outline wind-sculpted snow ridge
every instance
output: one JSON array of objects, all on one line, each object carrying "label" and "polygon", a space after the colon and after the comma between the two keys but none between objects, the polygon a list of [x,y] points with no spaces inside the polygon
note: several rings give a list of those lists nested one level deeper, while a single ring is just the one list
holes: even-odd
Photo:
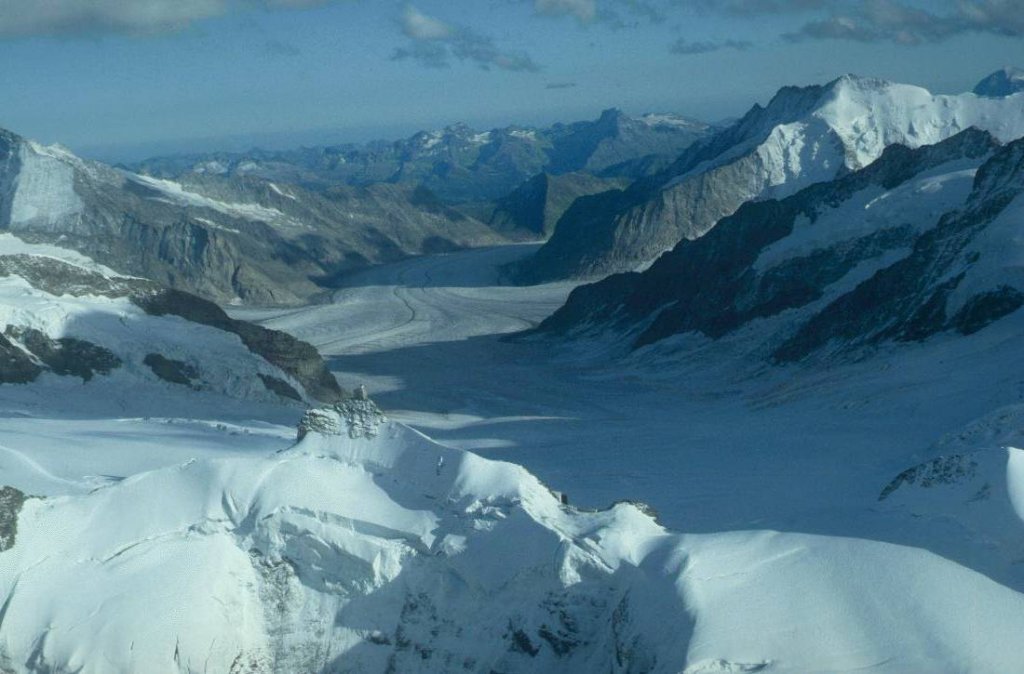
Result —
[{"label": "wind-sculpted snow ridge", "polygon": [[833,181],[814,185],[786,199],[748,203],[699,240],[682,242],[642,274],[622,274],[574,291],[565,306],[540,326],[541,331],[593,335],[615,332],[634,349],[688,333],[699,333],[714,340],[755,330],[757,355],[778,362],[800,361],[817,352],[857,352],[890,341],[920,341],[945,331],[971,335],[1024,306],[1024,283],[1016,234],[1021,216],[1020,194],[1024,191],[1024,139],[1002,147],[986,132],[971,129],[938,144],[914,149],[892,145],[876,163]]},{"label": "wind-sculpted snow ridge", "polygon": [[860,540],[761,531],[684,537],[666,531],[635,505],[623,503],[601,512],[575,511],[521,467],[445,447],[400,424],[383,420],[374,435],[310,431],[293,447],[272,455],[199,460],[133,476],[83,495],[2,499],[11,513],[0,513],[1,532],[14,543],[0,554],[0,665],[10,672],[458,672],[579,672],[684,673],[844,671],[929,672],[955,666],[961,671],[1017,671],[1024,663],[1017,637],[1024,628],[1024,597],[965,568],[921,550]]},{"label": "wind-sculpted snow ridge", "polygon": [[165,387],[217,393],[240,399],[274,401],[336,400],[343,394],[314,348],[288,335],[229,318],[216,305],[185,293],[170,291],[144,279],[117,276],[71,252],[48,246],[34,246],[18,242],[18,253],[0,255],[0,385],[36,383],[61,390],[96,380],[101,386],[129,390],[136,386]]},{"label": "wind-sculpted snow ridge", "polygon": [[675,163],[655,177],[640,180],[626,190],[584,198],[567,210],[549,242],[534,257],[519,267],[521,280],[533,282],[568,277],[590,277],[628,271],[651,260],[684,239],[697,239],[749,200],[787,197],[813,184],[834,179],[867,166],[879,158],[886,148],[896,144],[914,148],[934,144],[972,127],[987,131],[1004,144],[1024,135],[1024,94],[989,99],[971,94],[935,95],[919,87],[848,75],[823,86],[782,88],[766,107],[756,106],[734,125],[688,148]]}]

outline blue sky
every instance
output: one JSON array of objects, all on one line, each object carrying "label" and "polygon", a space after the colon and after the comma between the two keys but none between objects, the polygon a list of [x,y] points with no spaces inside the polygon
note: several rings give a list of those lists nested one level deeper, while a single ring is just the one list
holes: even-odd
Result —
[{"label": "blue sky", "polygon": [[672,111],[711,121],[740,114],[784,85],[823,82],[847,71],[920,84],[942,93],[966,90],[988,72],[1007,64],[1024,65],[1024,0],[860,0],[418,0],[412,3],[387,0],[0,0],[1,126],[46,142],[61,142],[81,152],[109,159],[129,159],[152,153],[266,145],[282,146],[397,136],[462,120],[480,128],[512,123],[535,124],[595,117],[605,107],[620,107],[629,112]]}]

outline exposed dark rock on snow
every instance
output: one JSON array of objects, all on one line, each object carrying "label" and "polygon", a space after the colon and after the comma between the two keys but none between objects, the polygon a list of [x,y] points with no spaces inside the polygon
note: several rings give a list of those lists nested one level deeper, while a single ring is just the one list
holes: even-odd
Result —
[{"label": "exposed dark rock on snow", "polygon": [[[609,328],[634,333],[633,347],[648,345],[676,334],[696,332],[718,339],[759,318],[775,316],[788,310],[814,306],[810,315],[796,314],[770,356],[779,361],[799,360],[834,341],[842,347],[869,346],[888,340],[921,340],[946,329],[971,334],[1024,305],[1024,290],[1003,282],[991,282],[983,272],[987,264],[998,264],[996,249],[972,250],[971,245],[1024,189],[1024,140],[1000,148],[987,133],[971,129],[939,144],[914,150],[893,145],[870,167],[828,183],[816,184],[786,199],[748,203],[700,239],[682,242],[642,274],[623,274],[574,290],[566,305],[540,326],[541,332],[599,332]],[[891,202],[883,198],[867,202],[873,210],[865,228],[831,241],[825,230],[817,247],[798,254],[778,255],[775,263],[767,252],[798,238],[794,228],[800,223],[806,239],[816,222],[843,208],[851,199],[870,200],[872,194],[885,195],[935,171],[961,171],[972,164],[979,167],[966,203],[957,200],[944,207],[953,210],[912,226],[907,221],[927,212],[926,201],[906,211],[885,211]],[[864,263],[877,264],[888,255],[897,257],[861,282],[836,295],[834,285]],[[953,300],[973,270],[978,270],[977,290]],[[923,178],[922,189],[932,190],[942,183]],[[856,208],[840,219],[858,217]]]},{"label": "exposed dark rock on snow", "polygon": [[248,348],[298,380],[312,397],[327,402],[339,399],[342,395],[342,390],[317,351],[313,346],[286,333],[272,330],[250,323],[230,318],[221,308],[214,303],[181,291],[166,289],[132,296],[132,301],[149,314],[158,316],[175,315],[185,319],[237,334]]},{"label": "exposed dark rock on snow", "polygon": [[28,497],[22,492],[10,486],[5,486],[0,489],[0,553],[8,550],[16,544],[18,517],[24,504]]},{"label": "exposed dark rock on snow", "polygon": [[146,355],[143,362],[151,369],[156,376],[168,382],[188,386],[195,386],[200,374],[198,370],[194,365],[178,360],[170,359],[156,353],[151,353]]},{"label": "exposed dark rock on snow", "polygon": [[1006,97],[1024,91],[1024,70],[1014,67],[1006,67],[993,73],[985,78],[974,88],[973,92],[979,96],[992,97]]},{"label": "exposed dark rock on snow", "polygon": [[21,348],[5,336],[0,333],[0,384],[25,384],[33,381],[43,372],[43,368],[39,365]]},{"label": "exposed dark rock on snow", "polygon": [[949,485],[973,479],[977,469],[978,463],[974,455],[952,455],[937,458],[905,470],[883,489],[878,500],[884,500],[903,486],[918,486],[922,488],[929,488],[936,485]]},{"label": "exposed dark rock on snow", "polygon": [[81,377],[85,381],[89,381],[97,374],[106,375],[122,365],[121,360],[108,349],[85,340],[68,337],[53,339],[37,329],[9,325],[5,330],[6,337],[17,341],[43,364],[57,375]]},{"label": "exposed dark rock on snow", "polygon": [[283,398],[299,401],[303,400],[301,394],[297,391],[287,382],[279,378],[261,373],[259,376],[265,387],[276,394]]},{"label": "exposed dark rock on snow", "polygon": [[1024,144],[1023,140],[1009,144],[978,170],[973,191],[963,211],[948,213],[935,228],[922,235],[915,243],[909,256],[882,270],[822,310],[776,351],[775,357],[780,360],[798,360],[832,340],[856,343],[873,343],[885,340],[920,341],[941,331],[955,329],[965,334],[973,333],[1022,306],[1021,290],[1001,284],[971,297],[951,316],[948,310],[951,295],[962,283],[972,268],[988,263],[979,252],[969,250],[973,242],[1024,189]]},{"label": "exposed dark rock on snow", "polygon": [[[343,392],[314,347],[285,333],[231,318],[216,304],[189,293],[164,288],[148,280],[104,275],[55,258],[31,255],[0,256],[0,276],[16,275],[26,279],[32,286],[56,296],[67,295],[79,297],[95,295],[111,298],[126,298],[149,314],[156,316],[172,315],[237,335],[248,349],[293,377],[311,397],[328,403],[340,399]],[[38,374],[26,351],[57,373],[75,374],[88,380],[95,373],[109,372],[116,357],[101,346],[91,345],[72,338],[50,339],[37,330],[22,330],[16,326],[8,326],[7,333],[23,343],[25,352],[8,341],[0,344],[0,357],[5,359],[3,380],[30,381]],[[149,354],[145,362],[159,377],[178,383],[192,385],[199,378],[192,365],[170,360],[160,354]],[[292,385],[282,381],[287,387],[275,385],[274,392],[289,398],[299,394]]]},{"label": "exposed dark rock on snow", "polygon": [[638,180],[625,191],[583,200],[566,212],[552,238],[532,257],[517,265],[515,277],[524,284],[566,278],[590,278],[636,269],[684,239],[697,239],[748,200],[788,196],[815,182],[829,181],[874,162],[886,146],[900,144],[915,147],[940,141],[973,125],[987,129],[1006,143],[1024,133],[1024,116],[1013,101],[983,101],[971,95],[934,97],[924,89],[846,75],[824,86],[782,88],[766,107],[756,106],[734,125],[688,147],[674,163],[658,173]]}]

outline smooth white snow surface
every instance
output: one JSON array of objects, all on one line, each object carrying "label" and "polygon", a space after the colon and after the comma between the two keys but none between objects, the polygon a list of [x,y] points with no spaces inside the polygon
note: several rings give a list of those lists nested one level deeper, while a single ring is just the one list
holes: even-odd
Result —
[{"label": "smooth white snow surface", "polygon": [[729,672],[734,671],[1013,671],[1024,665],[1024,653],[1011,647],[1024,627],[1024,597],[950,561],[913,548],[853,539],[761,532],[697,536],[669,535],[635,507],[624,504],[599,514],[571,511],[523,469],[440,446],[398,424],[386,423],[373,438],[311,435],[286,452],[261,457],[201,460],[135,476],[83,495],[26,502],[14,548],[0,556],[0,591],[5,596],[0,645],[5,664],[19,671],[64,668],[82,672],[285,671]]},{"label": "smooth white snow surface", "polygon": [[[535,325],[563,302],[570,284],[517,288],[498,285],[498,267],[532,251],[532,246],[514,246],[405,261],[352,276],[331,305],[282,310],[232,309],[321,346],[348,388],[364,382],[393,419],[370,437],[310,435],[293,448],[295,410],[141,381],[44,382],[42,387],[0,387],[0,470],[9,484],[46,499],[29,499],[20,515],[15,547],[0,554],[0,664],[14,671],[328,671],[685,672],[1006,672],[1024,670],[1024,551],[1021,547],[1024,464],[1016,447],[1024,440],[1024,359],[1018,345],[1024,319],[1012,316],[969,338],[939,338],[835,370],[763,369],[736,358],[735,345],[696,341],[662,345],[694,355],[682,363],[648,352],[612,367],[601,364],[602,343],[565,349],[542,341],[503,341],[502,336]],[[66,298],[38,297],[12,279],[3,302],[47,325],[77,310]],[[953,454],[974,470],[938,487],[906,480],[879,498],[905,470]],[[566,507],[528,469],[580,507],[604,508],[624,497],[649,503],[661,524],[629,503],[595,513]],[[936,191],[918,184],[926,196],[959,189],[955,172]],[[439,445],[402,422],[445,441]]]},{"label": "smooth white snow surface", "polygon": [[[688,178],[752,154],[757,157],[759,169],[750,186],[750,197],[784,198],[811,184],[834,179],[843,169],[857,170],[874,162],[889,145],[899,144],[914,148],[937,143],[971,127],[987,131],[1004,143],[1024,136],[1024,93],[1002,98],[984,98],[971,93],[955,95],[935,95],[920,87],[855,76],[845,76],[830,85],[814,107],[791,122],[769,117],[757,128],[749,129],[744,140],[720,155],[669,181],[666,189]],[[781,116],[790,103],[782,92],[776,104]]]},{"label": "smooth white snow surface", "polygon": [[[523,465],[576,503],[596,508],[626,497],[649,503],[674,530],[701,532],[760,528],[875,539],[922,547],[963,562],[1018,588],[1024,587],[1024,570],[1006,555],[983,550],[980,542],[946,539],[943,522],[925,523],[892,516],[877,497],[896,474],[934,453],[937,442],[993,410],[1024,399],[1024,384],[1017,373],[1024,362],[1017,343],[1024,319],[1014,315],[969,338],[939,337],[922,346],[908,345],[883,351],[867,362],[834,369],[771,368],[742,359],[764,336],[755,326],[719,344],[689,335],[658,346],[667,354],[641,352],[625,364],[602,365],[602,342],[569,348],[532,340],[506,341],[501,336],[534,324],[560,304],[571,286],[564,284],[515,288],[496,285],[496,267],[531,251],[528,245],[418,259],[372,270],[350,279],[329,307],[279,311],[233,310],[315,343],[348,389],[365,382],[372,396],[395,417],[448,444]],[[850,273],[850,284],[867,276],[881,261]],[[960,175],[945,182],[943,190],[961,191]]]}]

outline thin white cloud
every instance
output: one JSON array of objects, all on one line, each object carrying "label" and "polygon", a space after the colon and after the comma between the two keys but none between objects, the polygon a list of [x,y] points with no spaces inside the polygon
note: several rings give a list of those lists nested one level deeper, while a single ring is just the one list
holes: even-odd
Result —
[{"label": "thin white cloud", "polygon": [[323,4],[331,0],[0,0],[0,37],[12,37],[38,35],[63,35],[109,33],[124,33],[145,34],[179,30],[197,22],[221,16],[233,11],[258,8],[277,9],[301,9]]},{"label": "thin white cloud", "polygon": [[792,40],[815,39],[841,39],[865,42],[892,42],[911,45],[942,41],[961,34],[978,33],[1012,37],[1024,37],[1024,0],[958,0],[954,3],[943,3],[938,7],[925,8],[899,0],[866,0],[852,5],[848,3],[833,9],[827,17],[806,24],[788,36]]},{"label": "thin white cloud", "polygon": [[491,37],[479,33],[465,26],[455,25],[425,14],[410,4],[403,11],[399,20],[402,32],[409,40],[408,44],[395,50],[392,57],[396,60],[413,60],[426,67],[435,68],[448,68],[453,59],[473,63],[486,70],[494,69],[523,72],[535,72],[541,69],[528,54],[500,49]]},{"label": "thin white cloud", "polygon": [[433,17],[427,16],[411,5],[406,5],[401,18],[402,32],[408,37],[414,40],[446,40],[451,38],[456,32],[453,26]]}]

